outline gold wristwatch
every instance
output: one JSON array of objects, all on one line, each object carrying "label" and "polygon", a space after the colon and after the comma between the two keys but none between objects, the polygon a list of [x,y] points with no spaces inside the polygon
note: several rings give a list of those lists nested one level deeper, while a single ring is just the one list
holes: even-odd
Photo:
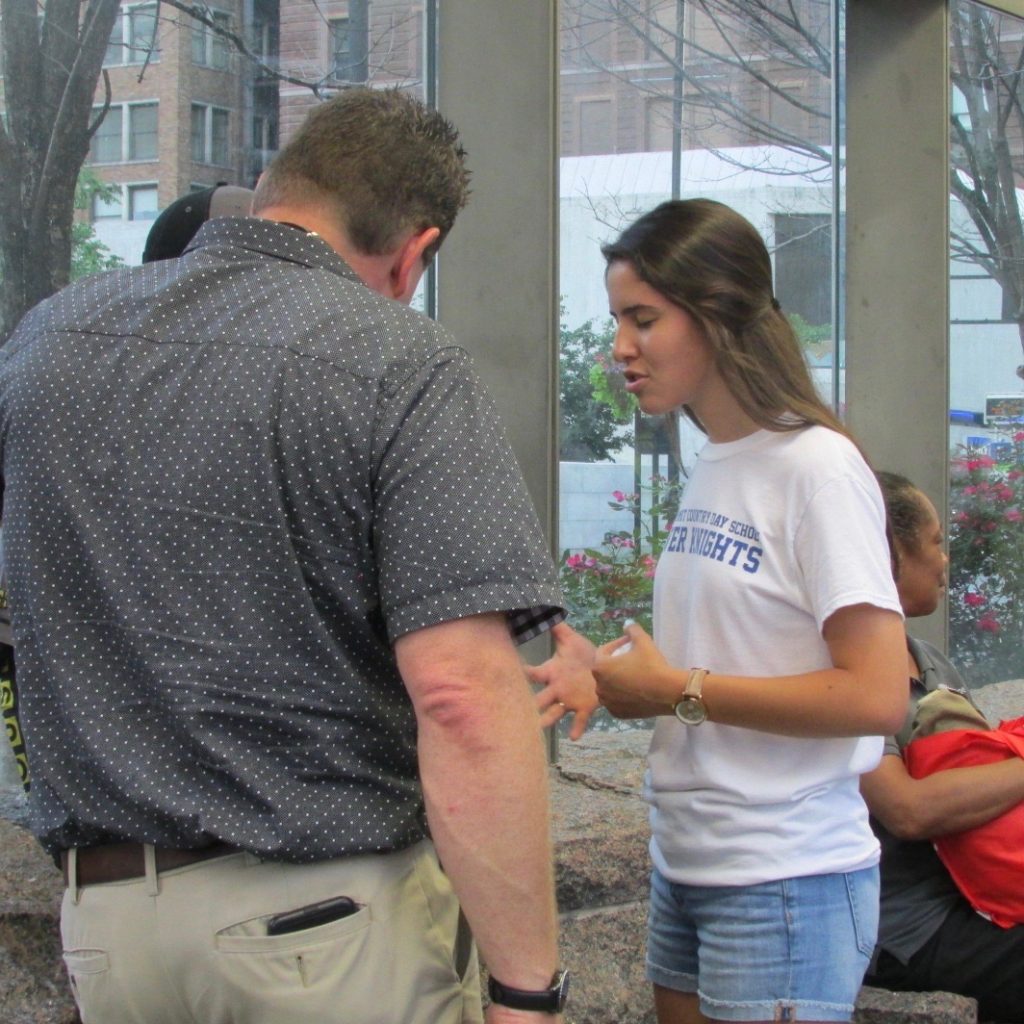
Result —
[{"label": "gold wristwatch", "polygon": [[702,668],[692,668],[680,700],[674,706],[674,712],[679,721],[689,726],[696,726],[701,724],[707,719],[707,707],[702,696],[702,688],[705,677],[709,674],[709,670]]}]

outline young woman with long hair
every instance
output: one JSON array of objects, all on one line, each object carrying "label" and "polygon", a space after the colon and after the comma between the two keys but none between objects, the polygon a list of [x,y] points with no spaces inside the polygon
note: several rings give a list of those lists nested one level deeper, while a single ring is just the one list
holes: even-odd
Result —
[{"label": "young woman with long hair", "polygon": [[557,628],[555,656],[533,672],[545,724],[575,712],[571,735],[578,738],[598,701],[619,718],[657,717],[644,789],[652,810],[652,888],[646,961],[660,1024],[688,1024],[706,1019],[745,1021],[848,1021],[874,943],[878,908],[878,849],[858,787],[858,776],[878,764],[882,741],[902,720],[905,703],[903,628],[889,563],[884,510],[877,483],[856,444],[816,392],[794,333],[773,294],[770,257],[759,234],[743,217],[720,203],[702,199],[668,202],[645,214],[604,250],[610,311],[617,324],[613,355],[645,414],[683,409],[707,435],[654,576],[654,640],[635,624],[620,639],[597,650],[567,626]]}]

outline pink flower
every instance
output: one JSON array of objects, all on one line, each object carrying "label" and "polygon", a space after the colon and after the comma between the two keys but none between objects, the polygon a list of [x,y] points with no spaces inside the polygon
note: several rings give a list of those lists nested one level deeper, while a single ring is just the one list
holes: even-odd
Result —
[{"label": "pink flower", "polygon": [[997,619],[990,614],[979,619],[976,625],[978,630],[995,634],[1000,632],[1001,626]]},{"label": "pink flower", "polygon": [[974,485],[970,485],[963,488],[963,493],[966,495],[972,495],[976,493],[977,489]]},{"label": "pink flower", "polygon": [[1015,481],[1019,479],[1024,476],[1024,472],[1016,469],[1012,469],[1007,474],[1007,479],[1011,481]]},{"label": "pink flower", "polygon": [[1014,442],[1019,443],[1024,442],[1024,431],[1022,431],[1014,434],[1013,438]]},{"label": "pink flower", "polygon": [[966,467],[969,471],[973,471],[984,468],[991,468],[996,465],[995,461],[991,458],[987,456],[983,456],[973,459],[966,460]]},{"label": "pink flower", "polygon": [[617,490],[612,492],[612,496],[616,501],[620,502],[624,502],[627,496],[621,490]]},{"label": "pink flower", "polygon": [[565,562],[566,567],[572,569],[580,569],[584,568],[584,556],[579,554],[568,556]]},{"label": "pink flower", "polygon": [[1005,484],[1001,484],[995,489],[996,497],[1002,501],[1011,501],[1015,495],[1014,489]]},{"label": "pink flower", "polygon": [[986,598],[982,594],[975,592],[967,592],[963,598],[964,604],[970,607],[980,607],[986,603]]},{"label": "pink flower", "polygon": [[1024,518],[1024,515],[1018,507],[1015,506],[1008,509],[1005,514],[1005,518],[1008,522],[1015,523],[1021,522]]}]

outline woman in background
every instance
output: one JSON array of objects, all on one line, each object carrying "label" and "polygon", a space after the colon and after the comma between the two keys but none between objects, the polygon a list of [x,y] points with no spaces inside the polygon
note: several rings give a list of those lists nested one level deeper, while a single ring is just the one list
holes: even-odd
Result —
[{"label": "woman in background", "polygon": [[578,737],[598,700],[619,718],[657,717],[644,792],[652,808],[652,888],[646,961],[660,1024],[688,1024],[706,1019],[745,1021],[848,1021],[875,941],[878,900],[878,849],[858,787],[859,774],[877,765],[883,735],[901,722],[905,701],[902,621],[890,568],[880,490],[856,445],[816,392],[794,333],[773,295],[770,257],[757,231],[732,209],[710,200],[670,201],[645,214],[604,250],[610,311],[617,325],[613,354],[644,413],[655,415],[682,408],[708,435],[656,569],[653,640],[636,624],[618,641],[597,650],[567,626],[556,629],[556,656],[533,671],[546,724],[575,711],[572,735]]},{"label": "woman in background", "polygon": [[[916,780],[909,774],[902,757],[919,699],[940,687],[963,689],[964,683],[953,665],[931,644],[907,636],[905,659],[909,698],[904,726],[887,740],[880,766],[862,778],[861,787],[882,845],[881,876],[881,915],[878,946],[866,983],[899,991],[949,991],[978,999],[980,1019],[1007,1022],[1024,1021],[1024,926],[1002,929],[973,910],[938,857],[931,839],[983,825],[1024,801],[1024,759],[1012,758],[992,764],[950,769]],[[936,609],[946,583],[947,558],[943,547],[943,532],[932,502],[905,477],[880,471],[879,476],[893,534],[893,568],[901,604],[907,619],[927,615]]]}]

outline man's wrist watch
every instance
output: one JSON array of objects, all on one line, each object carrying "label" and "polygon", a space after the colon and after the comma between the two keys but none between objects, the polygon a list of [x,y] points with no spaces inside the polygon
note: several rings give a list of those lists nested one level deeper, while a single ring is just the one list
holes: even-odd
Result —
[{"label": "man's wrist watch", "polygon": [[543,990],[525,990],[511,987],[498,981],[492,976],[488,979],[488,994],[492,1003],[513,1009],[543,1013],[557,1014],[562,1012],[566,1003],[569,984],[569,976],[567,970],[558,970],[553,977],[550,986]]},{"label": "man's wrist watch", "polygon": [[681,698],[674,706],[674,712],[679,721],[689,726],[699,725],[707,719],[707,707],[702,696],[702,688],[704,680],[708,673],[708,669],[698,668],[692,668]]}]

